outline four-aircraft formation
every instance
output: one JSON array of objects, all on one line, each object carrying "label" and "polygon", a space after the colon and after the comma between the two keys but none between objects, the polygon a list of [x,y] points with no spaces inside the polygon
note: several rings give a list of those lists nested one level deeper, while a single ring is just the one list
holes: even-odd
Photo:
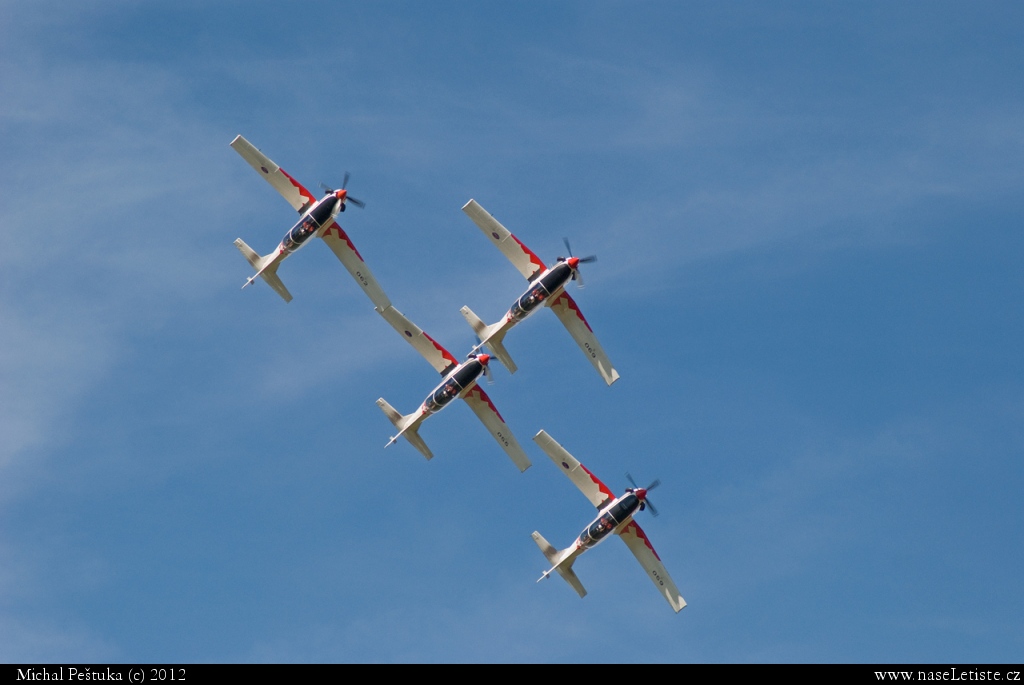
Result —
[{"label": "four-aircraft formation", "polygon": [[[287,302],[293,298],[277,273],[282,261],[318,236],[326,243],[370,299],[378,313],[443,377],[441,381],[426,397],[417,409],[404,415],[382,398],[376,402],[397,430],[385,447],[403,437],[429,460],[434,456],[418,431],[424,421],[458,399],[464,400],[521,472],[532,464],[492,401],[479,384],[480,376],[490,376],[490,362],[495,358],[512,374],[518,369],[503,344],[508,331],[544,306],[555,314],[607,384],[613,384],[619,377],[575,301],[564,289],[572,279],[582,285],[581,266],[596,257],[574,257],[566,239],[567,257],[560,257],[549,267],[472,198],[462,209],[529,282],[526,291],[515,300],[502,318],[489,326],[465,305],[461,311],[479,340],[462,362],[394,307],[337,219],[350,203],[361,208],[365,204],[347,193],[348,172],[339,190],[323,186],[324,193],[319,199],[239,134],[230,145],[301,215],[274,250],[262,257],[239,238],[234,243],[256,272],[242,285],[243,289],[260,277]],[[536,531],[532,537],[551,566],[537,582],[556,572],[582,597],[587,593],[572,568],[578,556],[615,533],[626,545],[676,613],[687,605],[634,515],[646,509],[658,515],[647,494],[659,484],[658,480],[642,489],[627,475],[632,486],[619,497],[542,429],[533,440],[598,510],[597,516],[569,547],[559,550]]]}]

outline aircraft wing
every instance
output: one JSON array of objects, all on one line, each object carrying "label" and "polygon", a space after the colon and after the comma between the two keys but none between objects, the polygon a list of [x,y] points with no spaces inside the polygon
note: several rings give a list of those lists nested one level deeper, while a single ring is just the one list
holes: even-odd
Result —
[{"label": "aircraft wing", "polygon": [[320,236],[330,248],[371,300],[378,311],[383,311],[391,305],[388,298],[349,237],[336,221],[332,221]]},{"label": "aircraft wing", "polygon": [[540,430],[533,439],[548,455],[555,464],[559,466],[568,477],[591,502],[598,510],[615,497],[610,489],[587,469],[557,442],[547,434],[544,430]]},{"label": "aircraft wing", "polygon": [[563,292],[558,298],[547,304],[557,316],[597,370],[609,386],[619,378],[618,372],[612,367],[611,363],[576,303],[567,293]]},{"label": "aircraft wing", "polygon": [[544,271],[546,267],[539,257],[523,244],[480,205],[472,198],[462,209],[520,272],[526,279],[531,280],[538,274]]},{"label": "aircraft wing", "polygon": [[391,305],[384,308],[378,307],[377,311],[390,325],[430,363],[433,368],[443,376],[458,363],[454,356]]},{"label": "aircraft wing", "polygon": [[635,521],[631,520],[623,529],[617,532],[649,576],[675,612],[679,612],[686,604],[678,589],[665,568],[646,535]]},{"label": "aircraft wing", "polygon": [[239,134],[230,145],[239,154],[290,203],[297,212],[303,213],[317,200],[309,191]]},{"label": "aircraft wing", "polygon": [[527,456],[488,396],[479,385],[474,385],[471,389],[463,398],[495,439],[499,443],[521,472],[530,467],[531,463]]}]

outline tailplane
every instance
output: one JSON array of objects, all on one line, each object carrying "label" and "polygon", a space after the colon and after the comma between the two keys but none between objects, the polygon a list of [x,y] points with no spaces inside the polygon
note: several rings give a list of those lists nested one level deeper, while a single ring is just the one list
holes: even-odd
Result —
[{"label": "tailplane", "polygon": [[578,547],[574,546],[558,551],[536,530],[532,535],[533,539],[547,559],[552,564],[552,568],[544,572],[538,582],[548,577],[552,572],[557,571],[561,576],[578,594],[582,599],[587,593],[581,582],[572,569],[572,565],[579,553]]},{"label": "tailplane", "polygon": [[485,345],[500,362],[507,368],[510,373],[515,373],[517,367],[502,344],[503,339],[508,330],[507,321],[503,320],[489,326],[485,324],[468,306],[463,306],[460,311],[472,328],[480,341],[480,345]]},{"label": "tailplane", "polygon": [[258,277],[263,278],[286,302],[290,302],[293,298],[276,273],[280,262],[279,253],[272,253],[265,256],[261,256],[249,247],[242,239],[238,238],[234,243],[237,248],[257,272],[242,286],[244,288],[249,285]]},{"label": "tailplane", "polygon": [[395,436],[391,437],[386,447],[397,441],[399,437],[404,437],[429,460],[434,456],[423,439],[418,434],[418,427],[426,415],[418,411],[407,415],[402,415],[396,410],[383,398],[379,398],[376,403],[399,431]]}]

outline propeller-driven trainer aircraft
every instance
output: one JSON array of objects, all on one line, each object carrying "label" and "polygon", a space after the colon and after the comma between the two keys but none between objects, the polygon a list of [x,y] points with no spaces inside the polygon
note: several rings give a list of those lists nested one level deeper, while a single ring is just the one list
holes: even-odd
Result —
[{"label": "propeller-driven trainer aircraft", "polygon": [[442,376],[443,380],[426,398],[418,410],[403,416],[381,397],[376,403],[398,430],[397,434],[389,439],[387,447],[403,436],[429,460],[433,455],[418,433],[419,425],[431,415],[440,411],[458,397],[464,400],[520,470],[524,471],[532,464],[489,397],[477,383],[481,375],[488,374],[489,355],[471,353],[462,364],[449,352],[393,307],[389,306],[378,311],[399,334],[411,344]]},{"label": "propeller-driven trainer aircraft", "polygon": [[257,272],[245,282],[243,288],[249,285],[258,277],[263,278],[287,303],[293,298],[277,275],[279,264],[289,255],[303,246],[314,236],[322,238],[378,308],[385,309],[390,303],[349,237],[335,220],[338,213],[344,211],[348,202],[362,208],[364,203],[348,195],[346,188],[349,175],[345,174],[342,188],[337,190],[324,186],[325,194],[318,200],[309,191],[239,134],[230,145],[284,197],[302,217],[285,235],[276,250],[262,257],[239,238],[234,243]]},{"label": "propeller-driven trainer aircraft", "polygon": [[530,283],[529,288],[511,307],[502,320],[488,326],[467,306],[460,310],[480,340],[480,346],[486,346],[512,374],[517,368],[501,342],[510,329],[539,308],[541,304],[551,308],[592,363],[609,386],[620,376],[613,367],[575,301],[565,291],[565,287],[571,279],[583,284],[578,265],[597,259],[593,256],[581,258],[572,256],[567,242],[568,257],[559,257],[555,265],[549,268],[538,257],[472,198],[462,209],[491,240]]},{"label": "propeller-driven trainer aircraft", "polygon": [[536,531],[531,536],[553,567],[543,573],[538,582],[556,571],[583,597],[587,593],[572,568],[573,564],[579,555],[598,544],[614,532],[622,539],[675,612],[679,612],[686,604],[643,530],[632,518],[637,512],[649,508],[653,516],[658,514],[648,499],[648,492],[658,486],[659,480],[644,488],[639,488],[627,474],[632,485],[617,499],[605,485],[542,429],[533,439],[581,491],[599,511],[598,517],[585,528],[572,545],[559,551]]}]

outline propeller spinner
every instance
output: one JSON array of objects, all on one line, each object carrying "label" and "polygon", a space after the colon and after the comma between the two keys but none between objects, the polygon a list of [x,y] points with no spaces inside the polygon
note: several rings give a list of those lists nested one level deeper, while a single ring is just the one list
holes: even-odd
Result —
[{"label": "propeller spinner", "polygon": [[322,182],[319,184],[326,194],[334,194],[342,203],[340,211],[345,211],[346,206],[349,202],[360,208],[364,208],[366,203],[348,195],[346,190],[347,184],[350,178],[350,173],[346,171],[343,178],[343,183],[340,189],[336,190],[331,188]]},{"label": "propeller spinner", "polygon": [[491,356],[487,354],[478,354],[474,351],[469,354],[468,357],[477,359],[482,366],[484,375],[489,385],[493,385],[494,381],[490,371],[489,363]]},{"label": "propeller spinner", "polygon": [[569,258],[558,257],[556,261],[565,261],[573,271],[572,279],[577,281],[579,288],[583,288],[584,284],[582,276],[578,268],[580,264],[593,262],[597,260],[597,255],[590,255],[582,258],[573,256],[570,244],[567,238],[563,238],[563,243],[565,244]]},{"label": "propeller spinner", "polygon": [[637,487],[636,483],[630,474],[626,472],[626,477],[632,486],[626,491],[635,493],[641,501],[641,505],[640,510],[649,509],[652,516],[656,517],[660,514],[651,501],[647,498],[647,494],[660,485],[660,479],[656,479],[649,485],[645,488],[641,488]]}]

